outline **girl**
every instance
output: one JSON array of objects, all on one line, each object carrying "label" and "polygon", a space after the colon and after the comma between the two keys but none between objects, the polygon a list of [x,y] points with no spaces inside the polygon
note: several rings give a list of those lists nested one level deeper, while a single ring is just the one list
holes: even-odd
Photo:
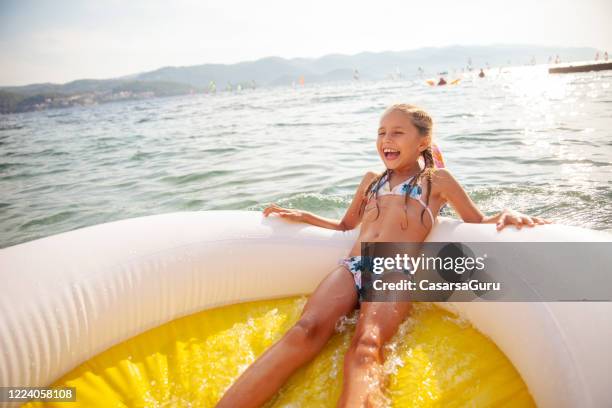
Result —
[{"label": "girl", "polygon": [[[449,171],[435,168],[432,150],[432,119],[426,112],[412,105],[398,104],[390,107],[383,113],[378,131],[377,150],[386,168],[381,175],[370,172],[365,174],[343,219],[339,221],[326,219],[305,211],[282,208],[273,204],[264,209],[263,215],[276,214],[284,218],[330,229],[344,231],[351,230],[362,224],[358,238],[348,255],[318,286],[307,302],[299,320],[283,337],[256,360],[227,391],[218,404],[218,408],[259,407],[275,394],[294,371],[314,358],[334,333],[337,320],[360,306],[359,318],[351,344],[345,356],[343,389],[338,403],[340,407],[358,407],[375,406],[384,380],[381,369],[384,358],[383,346],[393,335],[410,310],[410,302],[361,302],[360,259],[361,242],[423,242],[433,225],[440,208],[448,202],[466,223],[497,223],[497,231],[512,223],[519,229],[524,225],[546,224],[550,221],[506,209],[494,216],[484,216]],[[422,155],[424,167],[418,162]]]}]

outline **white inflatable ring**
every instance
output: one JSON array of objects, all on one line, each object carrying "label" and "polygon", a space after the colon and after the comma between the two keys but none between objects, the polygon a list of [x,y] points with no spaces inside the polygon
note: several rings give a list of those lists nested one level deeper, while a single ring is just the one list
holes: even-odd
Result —
[{"label": "white inflatable ring", "polygon": [[[357,235],[357,230],[345,233],[292,223],[274,217],[264,218],[260,212],[232,211],[204,211],[175,213],[124,220],[81,229],[29,242],[0,250],[0,277],[2,282],[0,301],[0,386],[46,386],[70,370],[113,345],[171,320],[208,308],[240,302],[309,293],[349,250]],[[465,317],[480,331],[491,338],[508,357],[522,376],[537,404],[542,407],[595,407],[612,406],[611,383],[612,352],[608,349],[612,333],[612,302],[493,303],[440,303]],[[467,224],[441,217],[429,237],[429,241],[612,241],[611,234],[554,224],[516,231],[511,228],[498,233],[493,225]]]}]

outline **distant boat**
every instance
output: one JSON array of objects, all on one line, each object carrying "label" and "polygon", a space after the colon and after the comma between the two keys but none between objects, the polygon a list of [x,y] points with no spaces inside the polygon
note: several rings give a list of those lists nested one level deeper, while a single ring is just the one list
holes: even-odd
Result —
[{"label": "distant boat", "polygon": [[585,62],[581,63],[575,63],[562,65],[549,68],[549,73],[565,73],[588,72],[593,71],[612,70],[612,62]]},{"label": "distant boat", "polygon": [[438,80],[434,79],[429,79],[425,81],[428,85],[433,86],[443,86],[448,84],[449,85],[456,85],[460,83],[461,79],[462,78],[457,78],[455,79],[442,85],[438,85]]}]

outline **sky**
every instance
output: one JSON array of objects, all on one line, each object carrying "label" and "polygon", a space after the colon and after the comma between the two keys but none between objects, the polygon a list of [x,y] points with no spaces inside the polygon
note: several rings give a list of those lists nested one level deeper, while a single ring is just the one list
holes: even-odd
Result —
[{"label": "sky", "polygon": [[592,47],[612,53],[612,0],[472,0],[402,1],[380,0],[375,1],[315,0],[302,1],[280,0],[243,1],[233,0],[64,0],[0,0],[0,86],[48,82],[63,83],[82,78],[112,78],[156,69],[165,66],[184,66],[208,63],[232,63],[257,59],[269,56],[292,57],[317,57],[332,53],[355,54],[364,51],[401,51],[429,46],[511,44]]}]

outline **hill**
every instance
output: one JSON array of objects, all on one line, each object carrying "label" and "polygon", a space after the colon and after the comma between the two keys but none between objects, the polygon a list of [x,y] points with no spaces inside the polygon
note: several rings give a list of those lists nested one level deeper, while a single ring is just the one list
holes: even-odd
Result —
[{"label": "hill", "polygon": [[96,104],[125,99],[148,98],[251,87],[289,85],[303,77],[307,83],[348,80],[352,80],[354,72],[358,70],[360,79],[372,80],[401,77],[408,78],[416,76],[420,68],[425,75],[432,76],[441,71],[476,69],[497,66],[525,65],[534,62],[545,63],[559,54],[562,61],[588,60],[597,52],[594,48],[582,47],[567,48],[540,46],[515,45],[465,46],[455,45],[441,48],[429,47],[399,52],[364,52],[353,55],[332,54],[317,58],[300,58],[286,59],[278,57],[270,57],[233,64],[206,64],[180,67],[168,66],[152,71],[128,75],[120,78],[98,80],[90,79],[81,79],[62,84],[44,83],[0,88],[0,113],[20,112],[78,105]]}]

